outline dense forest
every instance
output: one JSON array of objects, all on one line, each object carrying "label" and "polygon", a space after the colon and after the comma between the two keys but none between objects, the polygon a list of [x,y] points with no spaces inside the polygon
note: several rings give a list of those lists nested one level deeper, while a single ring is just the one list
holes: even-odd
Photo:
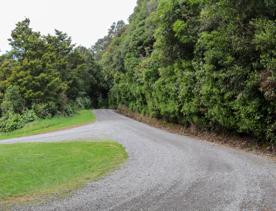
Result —
[{"label": "dense forest", "polygon": [[106,35],[90,48],[74,45],[68,35],[60,31],[56,30],[54,35],[43,35],[30,29],[30,19],[18,22],[11,34],[10,42],[11,50],[0,56],[0,132],[6,132],[20,128],[37,118],[47,118],[57,115],[72,115],[78,108],[101,107],[108,101],[110,107],[115,108],[123,106],[135,112],[180,124],[186,127],[193,126],[203,130],[231,132],[253,136],[260,143],[276,145],[276,0],[138,0],[137,5],[127,24],[122,21],[113,24]]},{"label": "dense forest", "polygon": [[205,130],[228,131],[243,134],[248,134],[256,138],[261,143],[269,143],[273,145],[276,143],[276,0],[147,0],[138,0],[137,7],[129,19],[129,24],[125,25],[121,23],[113,25],[113,30],[118,25],[116,33],[110,33],[93,47],[98,64],[101,66],[105,81],[109,90],[109,104],[114,107],[125,106],[136,112],[178,123],[188,127],[192,125]]},{"label": "dense forest", "polygon": [[60,31],[56,30],[54,35],[42,35],[38,32],[33,31],[30,27],[30,20],[26,19],[17,23],[15,28],[12,32],[9,41],[11,46],[11,50],[0,57],[0,105],[1,109],[0,132],[8,132],[22,127],[29,122],[33,121],[38,118],[49,118],[58,115],[71,115],[80,108],[84,108],[98,105],[103,94],[107,92],[107,86],[102,83],[103,79],[103,75],[99,65],[96,64],[93,51],[90,49],[72,44],[71,39],[68,35]]}]

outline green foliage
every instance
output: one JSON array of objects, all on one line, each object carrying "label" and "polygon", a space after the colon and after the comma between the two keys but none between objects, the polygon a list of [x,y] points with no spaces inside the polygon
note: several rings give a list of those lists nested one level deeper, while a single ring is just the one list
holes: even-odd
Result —
[{"label": "green foliage", "polygon": [[7,113],[5,116],[0,119],[1,120],[0,125],[0,131],[3,132],[10,132],[10,131],[18,129],[23,127],[24,126],[24,122],[23,122],[20,114],[11,113]]},{"label": "green foliage", "polygon": [[87,109],[91,108],[91,102],[90,98],[86,97],[80,97],[76,99],[76,103],[78,107],[83,109]]},{"label": "green foliage", "polygon": [[57,107],[55,103],[53,102],[47,102],[49,103],[44,103],[34,104],[32,108],[33,108],[33,109],[37,115],[38,117],[43,119],[46,118],[50,118],[55,115],[57,114]]},{"label": "green foliage", "polygon": [[139,0],[136,9],[130,18],[130,22],[122,33],[113,38],[103,52],[99,62],[103,68],[105,77],[109,79],[110,88],[109,101],[114,107],[124,105],[135,111],[187,125],[193,125],[212,130],[226,130],[249,134],[256,137],[259,141],[274,144],[276,143],[276,50],[276,2],[264,0],[255,1],[214,0],[210,1],[194,0]]},{"label": "green foliage", "polygon": [[[22,116],[25,118],[25,120],[24,124],[22,124],[20,128],[18,127],[14,127],[15,128],[19,128],[15,130],[2,130],[0,134],[0,139],[16,138],[17,137],[29,136],[44,133],[63,129],[70,128],[93,122],[95,119],[95,115],[90,111],[92,110],[83,110],[77,111],[74,115],[70,116],[56,116],[51,118],[43,119],[36,117],[34,111],[30,110],[29,110],[21,116],[17,115],[17,117],[22,119]],[[4,123],[6,126],[6,121],[13,121],[7,118],[5,121],[1,121],[0,125],[2,126]]]},{"label": "green foliage", "polygon": [[78,106],[75,104],[67,104],[64,109],[64,112],[65,116],[69,116],[69,117],[74,115],[80,107],[76,107]]},{"label": "green foliage", "polygon": [[10,132],[24,127],[26,124],[35,120],[38,118],[33,110],[27,110],[22,114],[21,114],[10,112],[6,113],[5,116],[1,117],[0,120],[0,132]]},{"label": "green foliage", "polygon": [[4,97],[1,106],[2,113],[7,113],[11,112],[16,113],[22,113],[22,112],[24,108],[24,101],[21,95],[20,90],[18,86],[9,86],[6,91],[4,95]]},{"label": "green foliage", "polygon": [[[22,127],[23,123],[21,115],[27,110],[32,109],[39,118],[49,118],[58,115],[72,115],[77,109],[77,105],[76,100],[80,98],[87,100],[79,107],[98,106],[98,98],[106,98],[107,94],[107,86],[104,82],[104,77],[100,67],[96,64],[93,51],[82,46],[75,47],[68,35],[60,31],[56,30],[54,35],[42,35],[38,32],[33,31],[30,27],[30,20],[26,19],[17,23],[15,29],[12,31],[10,40],[11,51],[1,56],[0,57],[0,101],[2,116],[5,121],[5,126],[1,127],[6,131]],[[114,36],[122,30],[124,24],[119,22],[113,32]]]}]

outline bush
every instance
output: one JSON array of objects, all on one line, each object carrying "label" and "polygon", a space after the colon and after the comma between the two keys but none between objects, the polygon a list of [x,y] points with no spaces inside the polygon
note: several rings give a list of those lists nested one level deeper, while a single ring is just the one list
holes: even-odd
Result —
[{"label": "bush", "polygon": [[259,143],[276,145],[276,27],[275,16],[276,6],[275,1],[250,1],[250,6],[244,1],[225,0],[209,1],[160,0],[162,1],[151,1],[157,4],[152,7],[154,12],[149,12],[149,1],[140,1],[123,35],[112,39],[110,46],[106,49],[100,62],[107,75],[114,72],[109,97],[110,104],[116,107],[120,105],[128,107],[130,110],[182,124],[186,126],[193,125],[203,129],[219,131],[219,130],[251,135],[258,139]]},{"label": "bush", "polygon": [[76,99],[76,103],[78,107],[83,109],[87,109],[91,108],[91,103],[92,105],[90,98],[86,97],[79,97]]},{"label": "bush", "polygon": [[78,108],[79,107],[75,104],[72,103],[70,104],[65,105],[63,115],[67,116],[71,116],[75,114],[77,112]]},{"label": "bush", "polygon": [[35,110],[26,110],[21,116],[23,121],[25,122],[23,123],[28,123],[36,120],[37,118],[38,120],[38,117],[34,111]]},{"label": "bush", "polygon": [[10,112],[6,113],[6,115],[1,118],[0,119],[0,131],[3,132],[10,132],[14,130],[19,129],[25,126],[26,124],[35,120],[38,118],[33,110],[26,110],[22,115]]},{"label": "bush", "polygon": [[0,131],[3,132],[9,132],[23,127],[21,119],[21,115],[13,113],[6,113],[6,115],[1,118],[0,121]]},{"label": "bush", "polygon": [[58,113],[58,109],[57,105],[53,102],[48,102],[50,103],[41,104],[37,104],[33,105],[33,109],[35,113],[39,118],[44,118],[42,119],[49,118],[50,118]]},{"label": "bush", "polygon": [[4,114],[9,112],[16,113],[20,113],[23,111],[24,107],[24,101],[20,93],[19,87],[17,86],[9,86],[5,92],[3,101],[1,105],[1,109]]}]

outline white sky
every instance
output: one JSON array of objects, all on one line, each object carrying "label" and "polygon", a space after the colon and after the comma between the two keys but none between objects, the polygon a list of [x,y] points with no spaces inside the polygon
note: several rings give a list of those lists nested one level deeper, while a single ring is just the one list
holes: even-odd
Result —
[{"label": "white sky", "polygon": [[107,31],[113,22],[120,20],[128,21],[127,19],[132,12],[136,4],[136,0],[1,0],[0,5],[0,50],[0,54],[10,49],[7,40],[10,36],[11,31],[15,28],[15,24],[19,21],[23,20],[26,17],[31,19],[31,28],[36,31],[39,31],[43,34],[53,33],[55,29],[61,30],[71,36],[74,43],[90,47],[100,38],[107,34]]}]

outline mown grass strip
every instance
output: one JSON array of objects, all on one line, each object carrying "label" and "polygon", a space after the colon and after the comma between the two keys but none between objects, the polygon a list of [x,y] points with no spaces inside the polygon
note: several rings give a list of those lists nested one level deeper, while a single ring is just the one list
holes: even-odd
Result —
[{"label": "mown grass strip", "polygon": [[0,133],[0,140],[12,138],[28,136],[33,135],[50,132],[64,129],[77,126],[83,125],[92,122],[96,119],[94,114],[93,114],[91,110],[82,110],[70,117],[65,117],[61,116],[52,118],[50,119],[40,119],[35,121],[28,124],[24,127],[20,129],[7,133]]},{"label": "mown grass strip", "polygon": [[99,142],[83,141],[79,142],[76,141],[72,142],[44,143],[31,143],[4,145],[0,145],[0,202],[11,201],[21,198],[31,198],[46,194],[67,192],[79,187],[89,181],[96,179],[117,167],[127,158],[127,154],[122,145],[114,142]]}]

